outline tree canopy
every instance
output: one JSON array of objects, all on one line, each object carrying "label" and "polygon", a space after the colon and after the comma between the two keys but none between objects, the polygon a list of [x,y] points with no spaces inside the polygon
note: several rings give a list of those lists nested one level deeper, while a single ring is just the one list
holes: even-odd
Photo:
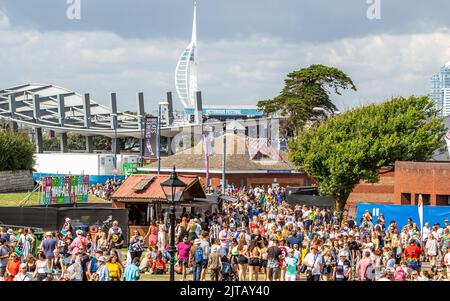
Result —
[{"label": "tree canopy", "polygon": [[285,118],[282,123],[282,128],[287,132],[287,136],[297,136],[298,130],[302,129],[308,122],[316,122],[322,120],[337,110],[330,97],[331,92],[340,95],[342,90],[351,89],[356,91],[356,87],[350,78],[343,72],[339,69],[322,65],[311,65],[310,67],[289,73],[285,81],[285,85],[279,96],[272,99],[258,102],[258,108],[266,114],[278,113]]},{"label": "tree canopy", "polygon": [[433,106],[434,102],[427,97],[418,97],[412,96],[408,98],[399,97],[380,104],[373,104],[357,108],[340,115],[328,119],[322,123],[300,131],[299,136],[289,143],[289,158],[312,177],[318,184],[321,194],[334,196],[337,200],[340,208],[344,208],[347,198],[357,184],[361,181],[376,183],[379,179],[379,172],[382,167],[389,167],[393,168],[395,161],[418,161],[431,159],[434,151],[444,146],[443,136],[445,132],[445,126],[442,118],[438,117],[437,112]]},{"label": "tree canopy", "polygon": [[24,133],[16,133],[12,131],[6,130],[8,131],[0,131],[0,171],[9,171],[28,170],[32,171],[35,163],[34,155],[35,153],[35,145],[29,141],[28,136]]}]

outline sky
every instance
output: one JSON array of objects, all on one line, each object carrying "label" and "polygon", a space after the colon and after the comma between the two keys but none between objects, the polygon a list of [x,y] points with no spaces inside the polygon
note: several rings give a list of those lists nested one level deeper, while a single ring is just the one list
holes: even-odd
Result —
[{"label": "sky", "polygon": [[[307,67],[312,64],[322,64],[339,68],[352,78],[358,90],[332,97],[339,109],[344,110],[367,103],[380,102],[394,96],[425,95],[429,93],[431,76],[450,59],[450,0],[344,0],[198,0],[198,82],[205,105],[255,105],[258,100],[270,99],[278,95],[289,72]],[[153,111],[169,90],[175,94],[174,73],[178,58],[190,41],[192,25],[193,0],[0,0],[0,89],[26,83],[50,83],[82,93],[91,93],[91,99],[107,105],[109,92],[117,92],[119,110],[135,110],[137,92],[144,92],[146,111]],[[67,11],[73,1],[80,2],[80,19],[68,19]],[[380,10],[376,12],[377,19],[367,17],[373,2],[380,2]],[[175,106],[181,109],[181,103],[176,100]]]}]

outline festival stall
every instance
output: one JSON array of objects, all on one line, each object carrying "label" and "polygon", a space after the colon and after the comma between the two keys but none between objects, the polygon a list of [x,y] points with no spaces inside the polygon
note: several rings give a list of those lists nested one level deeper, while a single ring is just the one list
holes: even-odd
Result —
[{"label": "festival stall", "polygon": [[[147,233],[148,227],[152,221],[167,220],[169,209],[169,204],[162,189],[161,184],[169,178],[169,175],[135,174],[131,174],[114,193],[112,196],[112,208],[124,208],[129,210],[129,234],[136,230],[143,236]],[[192,176],[178,175],[179,179],[187,184],[182,196],[181,200],[176,207],[176,216],[178,217],[184,212],[198,212],[202,210],[210,210],[211,202],[208,202],[206,194],[197,176]]]}]

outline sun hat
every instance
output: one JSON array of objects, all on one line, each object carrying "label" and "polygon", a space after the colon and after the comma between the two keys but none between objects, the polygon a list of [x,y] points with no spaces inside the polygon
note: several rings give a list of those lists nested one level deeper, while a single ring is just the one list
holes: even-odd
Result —
[{"label": "sun hat", "polygon": [[98,259],[98,261],[106,263],[105,262],[107,261],[105,256],[100,256]]},{"label": "sun hat", "polygon": [[342,249],[339,253],[339,257],[347,257],[348,256],[348,252],[347,252],[343,250]]},{"label": "sun hat", "polygon": [[69,222],[70,220],[71,219],[67,217],[65,220],[65,222]]},{"label": "sun hat", "polygon": [[8,229],[7,231],[7,235],[8,234],[12,235],[13,234],[13,230],[12,229]]}]

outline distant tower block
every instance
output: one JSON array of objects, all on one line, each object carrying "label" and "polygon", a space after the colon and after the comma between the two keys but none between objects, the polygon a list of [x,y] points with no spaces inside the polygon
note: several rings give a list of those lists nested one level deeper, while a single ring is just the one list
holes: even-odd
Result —
[{"label": "distant tower block", "polygon": [[193,25],[191,42],[187,47],[182,53],[176,67],[175,74],[175,85],[177,93],[184,107],[194,107],[197,88],[197,43],[196,20],[196,14],[197,4],[194,0],[194,8]]}]

